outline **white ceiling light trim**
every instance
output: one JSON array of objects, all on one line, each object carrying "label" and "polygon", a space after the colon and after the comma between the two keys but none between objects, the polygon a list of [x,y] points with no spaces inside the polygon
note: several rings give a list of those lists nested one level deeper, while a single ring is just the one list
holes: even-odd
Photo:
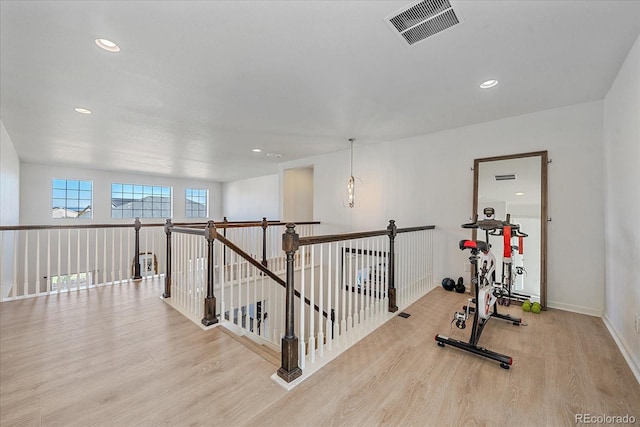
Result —
[{"label": "white ceiling light trim", "polygon": [[260,153],[262,150],[258,148],[255,148],[251,150],[256,153]]},{"label": "white ceiling light trim", "polygon": [[102,49],[111,52],[118,52],[120,51],[120,47],[114,42],[110,40],[102,38],[96,38],[95,41],[96,45],[100,47]]},{"label": "white ceiling light trim", "polygon": [[76,107],[75,109],[74,107],[74,111],[78,112],[78,113],[87,115],[92,113],[92,111],[88,109],[80,107]]},{"label": "white ceiling light trim", "polygon": [[497,86],[499,82],[497,81],[499,80],[491,79],[489,80],[487,80],[480,84],[480,88],[485,89],[491,88]]}]

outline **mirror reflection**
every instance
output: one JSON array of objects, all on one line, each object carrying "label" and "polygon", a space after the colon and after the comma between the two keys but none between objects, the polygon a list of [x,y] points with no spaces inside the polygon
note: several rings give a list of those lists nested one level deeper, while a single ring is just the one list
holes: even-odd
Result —
[{"label": "mirror reflection", "polygon": [[[542,165],[546,166],[546,162],[541,155],[530,156],[525,154],[524,157],[514,156],[507,156],[503,158],[477,159],[474,167],[476,180],[474,207],[478,219],[483,219],[484,208],[493,208],[495,212],[495,219],[506,221],[508,216],[510,223],[519,225],[519,230],[528,236],[523,239],[515,239],[514,246],[520,246],[512,252],[511,269],[507,269],[503,261],[503,237],[496,235],[488,237],[496,260],[496,282],[506,283],[509,271],[513,271],[513,292],[525,296],[519,300],[528,299],[546,305],[543,271],[544,256],[543,239],[544,216],[543,209],[547,204],[542,202],[545,195],[543,189]],[[486,240],[485,233],[478,233],[477,239]]]}]

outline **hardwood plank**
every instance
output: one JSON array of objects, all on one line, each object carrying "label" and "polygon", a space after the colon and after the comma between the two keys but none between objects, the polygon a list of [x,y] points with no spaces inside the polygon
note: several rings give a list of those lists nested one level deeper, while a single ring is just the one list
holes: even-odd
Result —
[{"label": "hardwood plank", "polygon": [[454,311],[461,310],[468,296],[436,289],[405,310],[412,315],[406,319],[395,317],[288,393],[269,378],[275,372],[274,357],[256,353],[219,327],[204,331],[160,300],[162,281],[146,281],[0,304],[0,426],[45,426],[210,425],[285,426],[346,425],[434,426],[447,425],[574,425],[575,413],[640,416],[640,388],[601,319],[551,309],[541,314],[523,313],[517,305],[499,309],[524,318],[528,325],[519,327],[492,318],[481,336],[481,346],[510,355],[515,360],[511,370],[502,370],[497,363],[451,347],[439,348],[433,338],[439,333],[467,341],[471,329],[459,330],[450,324]]}]

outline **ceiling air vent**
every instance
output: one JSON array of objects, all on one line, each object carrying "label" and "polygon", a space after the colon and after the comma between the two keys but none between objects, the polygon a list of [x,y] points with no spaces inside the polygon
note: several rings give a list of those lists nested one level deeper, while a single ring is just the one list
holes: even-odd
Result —
[{"label": "ceiling air vent", "polygon": [[514,173],[511,174],[495,175],[495,180],[498,181],[516,180],[516,174]]},{"label": "ceiling air vent", "polygon": [[449,0],[423,0],[394,13],[386,18],[387,21],[396,32],[410,45],[425,39],[457,24],[460,22],[459,15],[454,10]]}]

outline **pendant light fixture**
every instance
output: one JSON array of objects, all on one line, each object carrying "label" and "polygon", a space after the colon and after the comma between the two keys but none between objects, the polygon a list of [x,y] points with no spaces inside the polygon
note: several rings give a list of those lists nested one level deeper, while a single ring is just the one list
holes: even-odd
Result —
[{"label": "pendant light fixture", "polygon": [[348,180],[347,187],[347,197],[348,195],[347,206],[352,209],[355,205],[355,179],[353,173],[353,143],[355,142],[355,138],[349,138],[350,146],[350,176]]}]

